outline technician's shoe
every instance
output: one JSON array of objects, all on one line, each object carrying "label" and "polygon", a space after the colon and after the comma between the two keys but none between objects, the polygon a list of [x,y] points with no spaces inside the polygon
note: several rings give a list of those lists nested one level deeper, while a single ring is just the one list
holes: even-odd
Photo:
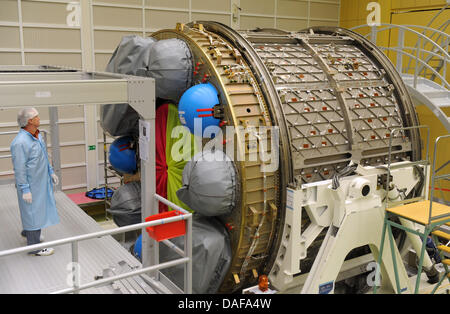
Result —
[{"label": "technician's shoe", "polygon": [[36,256],[49,256],[53,254],[54,253],[54,249],[52,248],[45,248],[33,254]]}]

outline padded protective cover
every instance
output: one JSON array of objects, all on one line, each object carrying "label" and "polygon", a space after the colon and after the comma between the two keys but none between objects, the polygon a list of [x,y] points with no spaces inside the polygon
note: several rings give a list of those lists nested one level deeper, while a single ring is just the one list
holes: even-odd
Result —
[{"label": "padded protective cover", "polygon": [[148,69],[146,72],[146,76],[155,78],[156,82],[156,96],[160,98],[171,100],[177,103],[184,92],[192,85],[193,73],[193,62],[190,50],[186,43],[182,40],[173,38],[158,41],[150,47],[150,57]]},{"label": "padded protective cover", "polygon": [[114,222],[120,227],[133,224],[139,223],[142,221],[141,216],[141,187],[139,182],[130,182],[118,188],[114,193],[111,199],[111,207],[107,210],[113,217]]},{"label": "padded protective cover", "polygon": [[118,46],[115,50],[106,68],[107,72],[126,74],[131,75],[142,75],[148,68],[150,56],[150,48],[156,41],[156,39],[149,37],[142,37],[134,35],[130,35],[128,36],[124,36]]},{"label": "padded protective cover", "polygon": [[[192,251],[193,257],[192,292],[195,294],[213,294],[217,292],[227,272],[231,262],[232,256],[229,234],[223,225],[215,218],[201,216],[194,213],[192,230],[193,240],[193,246]],[[177,266],[162,270],[165,275],[182,289],[184,280],[184,265]],[[160,246],[160,261],[165,262],[181,257],[162,243]],[[181,249],[184,249],[184,236],[175,238],[170,240]]]},{"label": "padded protective cover", "polygon": [[189,206],[195,212],[205,216],[217,216],[230,214],[235,205],[236,193],[236,173],[233,162],[225,153],[219,150],[212,151],[208,150],[199,153],[194,156],[193,160],[188,162],[183,171],[183,185],[177,192],[178,198]]},{"label": "padded protective cover", "polygon": [[102,105],[100,109],[100,123],[102,127],[109,135],[114,137],[130,135],[136,137],[139,135],[139,115],[132,107],[125,103],[123,104],[110,104]]},{"label": "padded protective cover", "polygon": [[[173,101],[177,104],[180,97],[192,84],[193,68],[192,55],[186,43],[179,39],[169,39],[157,41],[156,39],[149,37],[144,38],[136,35],[132,35],[123,37],[119,45],[115,50],[106,68],[107,72],[148,77],[152,77],[155,79],[156,91],[156,97]],[[138,136],[138,125],[139,115],[132,107],[127,104],[111,104],[102,106],[100,112],[100,119],[102,128],[112,136],[120,136],[129,135]]]},{"label": "padded protective cover", "polygon": [[191,51],[185,42],[179,39],[167,39],[158,41],[150,37],[143,38],[135,35],[123,37],[119,45],[114,52],[106,68],[107,72],[119,73],[124,74],[151,77],[155,79],[156,91],[156,97],[178,102],[182,94],[192,85],[193,73],[193,61]]}]

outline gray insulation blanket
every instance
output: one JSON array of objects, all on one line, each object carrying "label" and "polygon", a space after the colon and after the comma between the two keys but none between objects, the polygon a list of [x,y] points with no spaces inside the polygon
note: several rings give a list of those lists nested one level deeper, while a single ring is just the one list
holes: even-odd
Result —
[{"label": "gray insulation blanket", "polygon": [[[156,40],[152,38],[145,38],[133,35],[123,37],[119,45],[115,50],[106,68],[106,71],[116,73],[131,75],[140,75],[137,73],[143,73],[147,70],[149,57],[150,48]],[[103,129],[112,136],[138,135],[138,125],[139,115],[132,107],[125,103],[123,104],[118,104],[102,105],[100,112],[100,122]]]},{"label": "gray insulation blanket", "polygon": [[155,79],[156,91],[156,97],[171,100],[177,102],[183,93],[192,85],[193,71],[193,60],[191,52],[189,48],[185,42],[179,39],[168,39],[157,41],[156,39],[148,37],[145,38],[134,35],[123,37],[119,45],[114,52],[106,68],[107,72],[119,73],[124,74],[151,77]]},{"label": "gray insulation blanket", "polygon": [[130,105],[123,103],[125,104],[109,104],[101,106],[100,115],[100,123],[104,131],[106,131],[109,135],[114,137],[130,135],[136,137],[139,135],[139,115]]},{"label": "gray insulation blanket", "polygon": [[146,76],[154,78],[156,82],[156,97],[172,100],[177,103],[185,91],[192,85],[193,67],[193,62],[190,50],[185,42],[179,39],[168,39],[161,40],[153,44],[150,49],[150,56],[148,68],[146,72]]},{"label": "gray insulation blanket", "polygon": [[[181,96],[192,84],[193,68],[192,55],[189,48],[185,42],[179,39],[169,39],[157,41],[156,39],[148,37],[144,38],[136,35],[132,35],[123,37],[119,45],[114,52],[106,68],[107,73],[108,72],[147,77],[151,77],[155,79],[156,97],[165,99],[178,103]],[[127,104],[121,104],[117,105],[103,105],[101,109],[101,126],[112,136],[136,135],[138,132],[138,123],[139,115]]]},{"label": "gray insulation blanket", "polygon": [[115,50],[106,68],[106,72],[120,73],[130,75],[139,75],[138,73],[144,72],[148,69],[148,65],[150,56],[150,48],[156,41],[156,39],[149,37],[146,38],[134,35],[130,35],[123,37],[119,45]]},{"label": "gray insulation blanket", "polygon": [[115,191],[111,199],[111,207],[107,210],[113,217],[114,222],[120,227],[133,224],[139,223],[142,221],[141,214],[141,187],[139,182],[131,182],[122,186]]},{"label": "gray insulation blanket", "polygon": [[219,150],[213,152],[209,150],[198,153],[194,156],[192,160],[187,163],[183,171],[182,180],[183,185],[176,193],[178,198],[197,213],[206,216],[218,216],[230,214],[235,206],[236,192],[236,173],[233,162],[226,154]]},{"label": "gray insulation blanket", "polygon": [[[217,293],[231,263],[232,255],[229,235],[223,224],[215,218],[202,216],[194,214],[192,230],[193,238],[193,246],[192,250],[193,254],[192,279],[192,292],[195,294],[212,294]],[[183,288],[184,280],[184,264],[162,270],[165,275],[179,287]],[[165,262],[179,258],[180,256],[164,244],[160,244],[160,261]],[[183,250],[184,248],[184,236],[169,240]]]}]

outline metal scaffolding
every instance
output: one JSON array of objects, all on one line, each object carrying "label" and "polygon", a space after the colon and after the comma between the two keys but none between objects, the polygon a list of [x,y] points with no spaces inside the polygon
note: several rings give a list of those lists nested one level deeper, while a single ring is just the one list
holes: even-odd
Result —
[{"label": "metal scaffolding", "polygon": [[[127,103],[140,114],[141,125],[148,126],[140,129],[140,140],[147,141],[149,145],[142,145],[140,151],[142,196],[141,194],[142,214],[142,222],[147,217],[158,213],[158,202],[169,204],[173,209],[175,205],[157,195],[155,189],[155,147],[152,141],[155,137],[155,81],[151,78],[138,77],[100,72],[85,72],[75,69],[59,67],[41,66],[0,66],[0,109],[13,108],[20,108],[29,106],[38,107],[49,107],[51,129],[50,134],[53,152],[52,160],[56,173],[60,172],[59,141],[59,135],[57,127],[57,108],[62,106],[79,105],[94,105]],[[72,260],[76,262],[78,258],[78,242],[96,237],[109,235],[137,229],[141,229],[144,235],[147,227],[176,220],[187,220],[184,251],[178,249],[178,253],[183,255],[179,262],[185,264],[185,275],[184,292],[191,293],[192,289],[192,214],[180,208],[184,215],[162,221],[156,221],[129,226],[107,231],[68,238],[27,247],[0,252],[0,257],[16,254],[51,245],[72,244]],[[150,237],[142,236],[142,269],[138,270],[134,275],[150,271],[150,276],[159,281],[161,273],[157,271],[165,265],[159,264],[159,243]],[[75,292],[83,287],[75,287],[64,292]],[[105,283],[100,281],[93,284],[87,284],[86,288]],[[114,281],[113,276],[108,282]]]}]

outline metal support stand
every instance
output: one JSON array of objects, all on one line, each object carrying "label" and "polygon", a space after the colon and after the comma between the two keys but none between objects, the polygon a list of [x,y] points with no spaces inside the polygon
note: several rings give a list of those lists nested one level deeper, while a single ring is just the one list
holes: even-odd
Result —
[{"label": "metal support stand", "polygon": [[[410,202],[410,204],[393,207],[389,203],[388,194],[386,197],[386,212],[384,220],[378,263],[380,265],[383,252],[386,230],[388,233],[392,252],[394,242],[392,232],[392,227],[394,227],[419,236],[422,242],[420,252],[415,251],[419,258],[418,270],[414,292],[416,295],[419,291],[420,281],[425,259],[430,257],[425,255],[427,239],[435,228],[444,224],[450,222],[450,207],[433,202],[434,185],[436,180],[450,178],[450,174],[438,176],[435,174],[444,167],[441,167],[436,170],[436,162],[437,144],[441,139],[450,137],[450,135],[437,138],[434,150],[434,159],[432,169],[431,190],[430,201],[425,200],[420,202],[411,203],[411,200],[403,200],[403,203]],[[423,232],[412,229],[409,227],[395,223],[389,219],[392,216],[397,216],[425,226]],[[427,128],[428,132],[426,155],[426,159],[414,163],[423,165],[426,168],[429,164],[428,156],[429,148],[429,127],[423,126],[417,126],[392,130],[391,134],[397,131],[423,128]],[[400,285],[398,275],[398,267],[396,259],[392,254],[393,258],[394,270],[396,274],[396,292],[400,294],[404,291]],[[389,154],[388,173],[386,185],[386,192],[389,193],[390,189],[391,154],[391,142],[389,148]],[[439,206],[439,214],[433,214],[432,209],[434,204],[435,207]],[[377,287],[374,285],[373,293],[377,293]],[[426,193],[422,193],[422,199],[426,198]],[[448,267],[444,264],[446,271],[448,275]],[[425,191],[429,185],[425,184]],[[434,294],[438,286],[433,291]],[[443,280],[441,278],[439,285]],[[434,240],[437,240],[434,235]]]}]

